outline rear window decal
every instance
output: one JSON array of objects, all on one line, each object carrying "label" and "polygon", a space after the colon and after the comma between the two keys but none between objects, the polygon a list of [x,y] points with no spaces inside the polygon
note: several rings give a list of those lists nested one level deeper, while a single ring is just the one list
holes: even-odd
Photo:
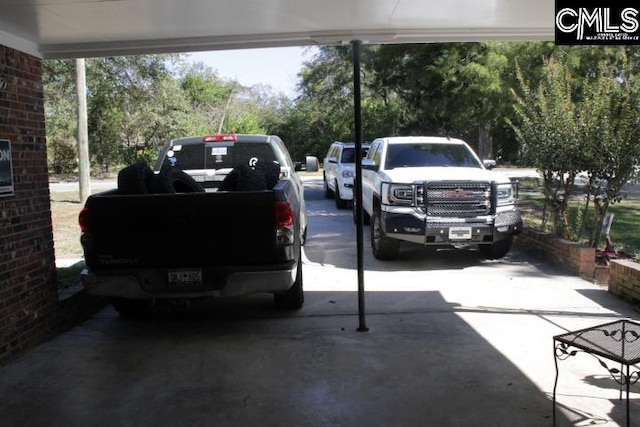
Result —
[{"label": "rear window decal", "polygon": [[227,155],[227,147],[211,147],[211,154],[212,156],[217,155],[215,156],[223,155]]}]

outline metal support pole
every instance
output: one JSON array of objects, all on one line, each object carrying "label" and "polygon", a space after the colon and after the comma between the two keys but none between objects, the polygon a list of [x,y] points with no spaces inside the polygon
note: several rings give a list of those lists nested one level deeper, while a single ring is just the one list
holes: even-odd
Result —
[{"label": "metal support pole", "polygon": [[356,331],[363,332],[370,330],[366,325],[365,312],[364,266],[363,265],[363,219],[362,196],[362,131],[361,108],[361,87],[360,64],[360,53],[361,41],[355,40],[351,42],[352,48],[353,72],[354,114],[355,140],[355,192],[354,196],[356,220],[357,238],[357,257],[358,291],[359,325]]},{"label": "metal support pole", "polygon": [[553,389],[552,400],[552,425],[555,427],[556,425],[556,405],[557,403],[556,398],[556,394],[559,374],[558,361],[557,346],[554,338],[553,343],[554,360],[555,370],[555,377]]}]

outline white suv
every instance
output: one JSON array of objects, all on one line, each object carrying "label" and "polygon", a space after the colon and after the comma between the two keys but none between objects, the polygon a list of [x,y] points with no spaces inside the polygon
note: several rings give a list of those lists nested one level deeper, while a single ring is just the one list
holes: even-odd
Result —
[{"label": "white suv", "polygon": [[[342,209],[347,208],[349,204],[353,199],[353,193],[355,170],[355,143],[335,141],[330,147],[324,160],[323,169],[323,176],[325,197],[330,198],[334,197],[337,208]],[[370,144],[362,144],[362,157],[366,156]]]}]

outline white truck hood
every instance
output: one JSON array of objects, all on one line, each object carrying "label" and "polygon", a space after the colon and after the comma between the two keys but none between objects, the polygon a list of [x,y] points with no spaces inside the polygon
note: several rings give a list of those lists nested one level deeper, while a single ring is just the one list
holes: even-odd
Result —
[{"label": "white truck hood", "polygon": [[383,173],[388,180],[397,183],[409,183],[427,181],[446,181],[450,180],[457,181],[494,181],[497,183],[509,183],[510,179],[506,176],[497,172],[479,168],[459,167],[406,167],[389,170],[385,170]]}]

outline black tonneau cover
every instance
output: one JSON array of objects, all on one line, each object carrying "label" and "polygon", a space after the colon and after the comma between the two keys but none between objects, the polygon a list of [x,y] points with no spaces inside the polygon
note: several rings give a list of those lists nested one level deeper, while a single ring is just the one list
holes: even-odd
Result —
[{"label": "black tonneau cover", "polygon": [[91,250],[85,252],[87,265],[93,270],[132,267],[192,267],[226,265],[247,265],[272,264],[276,255],[275,240],[274,190],[251,192],[230,192],[132,195],[119,195],[114,191],[90,197],[86,205],[90,210]]}]

